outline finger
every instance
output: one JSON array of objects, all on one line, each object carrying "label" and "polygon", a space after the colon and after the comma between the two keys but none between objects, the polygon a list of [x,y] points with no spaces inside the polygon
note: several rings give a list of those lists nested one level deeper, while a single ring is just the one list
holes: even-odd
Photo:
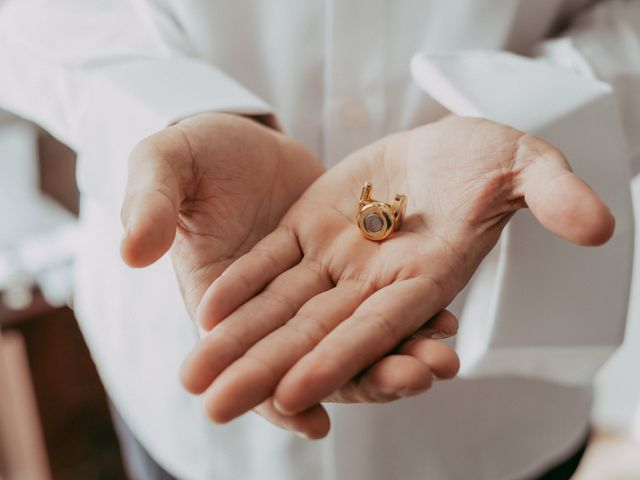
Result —
[{"label": "finger", "polygon": [[437,340],[451,337],[457,333],[458,327],[458,320],[450,311],[443,310],[408,339],[401,344],[397,351],[401,354],[411,356],[424,362],[431,370],[434,376],[439,379],[446,379],[453,378],[457,373],[460,367],[459,357],[450,346]]},{"label": "finger", "polygon": [[613,235],[615,220],[608,208],[595,192],[582,180],[572,173],[566,160],[558,150],[545,142],[532,136],[527,135],[521,139],[516,157],[516,164],[521,163],[527,165],[522,174],[522,183],[521,188],[527,205],[538,220],[548,230],[566,240],[581,245],[602,245]]},{"label": "finger", "polygon": [[267,286],[264,291],[243,305],[204,336],[191,354],[185,360],[181,373],[182,382],[186,389],[194,393],[202,393],[224,369],[264,337],[291,319],[308,300],[332,287],[331,281],[324,272],[312,265],[301,263],[280,275]]},{"label": "finger", "polygon": [[445,296],[439,286],[430,279],[414,278],[409,280],[399,281],[377,292],[370,297],[355,311],[353,315],[338,326],[309,353],[292,367],[280,382],[274,394],[274,406],[285,414],[293,414],[303,410],[323,399],[392,349],[405,337],[419,328],[425,318],[429,318],[443,308],[442,302]]},{"label": "finger", "polygon": [[[458,372],[459,364],[457,355],[447,346],[433,340],[447,338],[456,334],[458,327],[458,322],[455,316],[445,309],[424,325],[396,350],[398,354],[384,357],[349,383],[327,397],[324,401],[344,403],[363,402],[384,402],[403,397],[415,395],[429,388],[433,377],[450,378]],[[444,345],[446,350],[442,351],[440,345]]]},{"label": "finger", "polygon": [[415,339],[403,345],[399,351],[401,354],[410,356],[416,359],[419,359],[427,365],[437,379],[449,379],[455,377],[459,370],[460,366],[459,357],[451,347],[445,343],[434,339],[425,338]]},{"label": "finger", "polygon": [[294,318],[256,344],[221,374],[205,392],[206,407],[211,417],[226,422],[252,408],[271,396],[278,383],[290,367],[311,350],[337,325],[351,314],[369,293],[368,288],[344,283],[338,287],[318,295],[305,304]]},{"label": "finger", "polygon": [[393,354],[380,360],[358,377],[325,398],[322,402],[351,403],[384,403],[400,398],[415,395],[426,390],[432,385],[433,373],[427,364],[421,360],[408,355],[401,355]]},{"label": "finger", "polygon": [[289,228],[279,227],[255,245],[251,251],[241,257],[229,266],[213,283],[206,291],[196,312],[196,321],[204,330],[209,330],[238,308],[242,304],[256,295],[270,282],[279,275],[300,262],[302,255],[296,236]]},{"label": "finger", "polygon": [[180,205],[183,197],[179,172],[180,164],[184,162],[184,154],[178,145],[164,138],[170,136],[164,131],[141,142],[130,154],[127,184],[120,218],[126,231],[121,246],[121,254],[125,262],[131,267],[144,267],[156,261],[170,248],[175,237]]},{"label": "finger", "polygon": [[457,333],[459,324],[458,320],[452,313],[447,310],[443,310],[425,324],[407,339],[403,344],[404,345],[413,341],[418,341],[422,339],[441,339],[448,338],[455,335]]},{"label": "finger", "polygon": [[293,416],[286,416],[281,414],[273,407],[271,399],[267,399],[253,410],[276,426],[296,433],[300,436],[306,439],[320,439],[325,437],[328,433],[330,429],[330,419],[325,409],[319,404],[313,406],[305,411]]}]

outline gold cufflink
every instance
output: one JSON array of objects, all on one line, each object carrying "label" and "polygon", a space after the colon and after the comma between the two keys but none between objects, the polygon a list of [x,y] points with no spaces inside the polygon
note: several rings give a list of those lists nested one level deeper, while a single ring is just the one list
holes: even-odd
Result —
[{"label": "gold cufflink", "polygon": [[361,194],[356,216],[356,220],[358,227],[365,238],[375,241],[381,241],[387,238],[394,232],[399,229],[403,221],[407,202],[407,198],[405,195],[397,194],[392,205],[371,199],[372,185],[368,182],[363,186]]}]

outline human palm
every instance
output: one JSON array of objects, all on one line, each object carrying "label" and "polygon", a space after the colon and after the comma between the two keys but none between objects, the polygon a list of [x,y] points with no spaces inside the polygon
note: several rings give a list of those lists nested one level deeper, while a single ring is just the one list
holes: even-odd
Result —
[{"label": "human palm", "polygon": [[[212,419],[225,422],[272,396],[277,409],[284,414],[298,413],[326,398],[442,311],[466,284],[479,264],[497,241],[501,231],[514,211],[527,206],[546,229],[577,244],[594,245],[605,242],[612,234],[613,219],[606,206],[586,184],[573,174],[561,153],[546,142],[513,129],[484,120],[450,117],[445,120],[410,131],[393,135],[355,153],[315,182],[290,209],[273,232],[230,266],[207,291],[198,310],[198,322],[213,331],[207,345],[197,347],[184,367],[187,372],[199,369],[199,390],[206,389],[205,406]],[[380,244],[363,238],[354,222],[359,192],[365,182],[372,182],[376,199],[388,201],[401,192],[410,198],[402,229]],[[207,361],[208,369],[195,368]]]},{"label": "human palm", "polygon": [[204,291],[232,261],[251,249],[256,242],[272,231],[289,207],[323,171],[321,164],[301,145],[251,119],[230,115],[211,113],[189,118],[142,141],[131,154],[129,183],[123,209],[123,218],[127,232],[123,248],[123,257],[131,266],[144,266],[156,260],[171,247],[174,266],[189,312],[193,314]]},{"label": "human palm", "polygon": [[[189,118],[142,141],[131,154],[128,183],[122,214],[126,232],[122,246],[122,256],[129,265],[139,267],[151,264],[171,248],[173,264],[188,312],[194,318],[203,293],[233,261],[249,251],[258,241],[272,232],[288,209],[323,171],[320,162],[300,144],[282,134],[251,119],[228,114],[210,113]],[[415,365],[426,365],[418,358],[441,353],[447,363],[458,362],[454,353],[425,339],[408,343],[405,349],[408,354],[382,361],[369,377],[368,390],[351,384],[335,393],[343,400],[364,401],[388,391],[394,392],[399,381],[425,389],[432,373],[426,366],[421,370]],[[285,417],[277,413],[267,401],[256,410],[275,424],[313,436],[324,435],[328,429],[328,416],[318,404],[297,416]],[[455,332],[456,319],[442,316],[434,325],[442,331]],[[406,373],[400,376],[390,370],[399,364]],[[441,361],[438,356],[433,363],[436,372]]]}]

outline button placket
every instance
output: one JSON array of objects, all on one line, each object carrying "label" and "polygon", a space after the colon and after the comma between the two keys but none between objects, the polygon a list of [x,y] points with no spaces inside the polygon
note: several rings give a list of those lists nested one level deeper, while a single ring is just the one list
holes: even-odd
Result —
[{"label": "button placket", "polygon": [[336,163],[353,151],[380,138],[385,133],[383,129],[385,113],[385,59],[390,45],[384,45],[388,40],[384,20],[385,0],[368,1],[360,0],[347,2],[331,2],[330,15],[327,21],[325,88],[324,137],[324,160],[331,165]]}]

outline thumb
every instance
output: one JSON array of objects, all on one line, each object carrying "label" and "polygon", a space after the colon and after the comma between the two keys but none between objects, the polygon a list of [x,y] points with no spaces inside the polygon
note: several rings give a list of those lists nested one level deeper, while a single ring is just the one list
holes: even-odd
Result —
[{"label": "thumb", "polygon": [[528,136],[521,140],[518,156],[524,155],[529,158],[516,158],[516,165],[522,161],[526,166],[522,174],[522,188],[526,204],[541,224],[549,231],[566,240],[580,245],[591,246],[601,245],[608,241],[612,235],[615,227],[615,220],[608,207],[586,183],[572,172],[568,163],[564,157],[558,150],[547,143],[534,137]]},{"label": "thumb", "polygon": [[[150,265],[161,257],[171,246],[175,237],[180,203],[183,199],[179,181],[174,169],[167,159],[168,155],[154,143],[154,136],[142,142],[135,148],[130,156],[128,178],[121,214],[121,220],[125,230],[121,246],[121,256],[130,267],[142,267]],[[174,155],[172,161],[177,162]]]}]

